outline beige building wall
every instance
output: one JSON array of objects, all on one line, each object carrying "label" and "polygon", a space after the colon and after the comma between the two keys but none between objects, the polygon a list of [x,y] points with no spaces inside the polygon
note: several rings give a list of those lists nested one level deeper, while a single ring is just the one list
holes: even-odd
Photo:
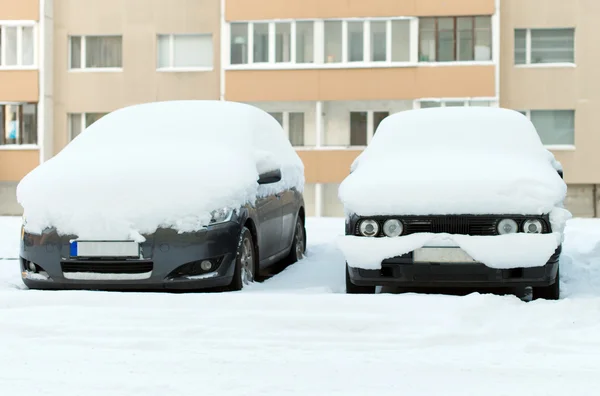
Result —
[{"label": "beige building wall", "polygon": [[[557,158],[563,165],[565,172],[565,179],[569,185],[569,196],[566,204],[575,214],[588,216],[593,215],[593,185],[600,182],[600,133],[598,133],[600,101],[600,75],[597,68],[600,63],[600,48],[597,41],[600,16],[600,3],[596,0],[501,0],[501,37],[500,102],[501,106],[520,110],[548,110],[571,109],[575,110],[575,141],[574,148],[559,150],[552,150]],[[575,28],[575,66],[558,66],[540,65],[514,66],[514,30],[530,28]]]},{"label": "beige building wall", "polygon": [[[68,143],[68,113],[98,113],[109,112],[128,105],[161,100],[208,99],[219,99],[220,85],[220,0],[163,0],[159,1],[141,0],[54,0],[54,85],[55,89],[53,146],[55,154]],[[157,34],[183,34],[188,33],[212,33],[213,51],[213,67],[211,71],[195,71],[191,72],[175,71],[157,71]],[[123,67],[118,71],[105,71],[69,70],[69,35],[122,35]]]}]

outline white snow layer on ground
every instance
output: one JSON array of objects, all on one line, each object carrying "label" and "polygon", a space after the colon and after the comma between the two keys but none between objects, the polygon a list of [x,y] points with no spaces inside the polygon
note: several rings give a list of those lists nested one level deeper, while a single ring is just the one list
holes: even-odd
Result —
[{"label": "white snow layer on ground", "polygon": [[513,110],[494,108],[461,108],[451,107],[414,110],[393,114],[381,122],[370,144],[352,164],[352,173],[341,183],[339,195],[347,211],[361,215],[494,214],[548,214],[562,202],[566,194],[566,185],[558,174],[553,156],[542,144],[533,124],[523,115]]},{"label": "white snow layer on ground", "polygon": [[[538,396],[557,395],[590,396],[600,385],[598,362],[600,330],[600,220],[572,220],[568,222],[563,262],[565,299],[524,303],[513,297],[472,294],[465,297],[408,294],[344,295],[344,260],[332,241],[344,231],[343,219],[307,219],[308,257],[271,279],[238,293],[183,294],[71,292],[43,292],[22,290],[17,261],[0,261],[0,387],[3,395],[157,396],[202,394],[225,396],[243,395],[362,396],[366,395],[449,396]],[[18,255],[19,222],[0,217],[1,251]]]},{"label": "white snow layer on ground", "polygon": [[560,166],[549,151],[544,148],[532,123],[521,114],[513,110],[493,108],[456,108],[452,107],[408,111],[394,114],[381,122],[371,143],[352,165],[352,173],[340,184],[339,195],[347,212],[363,216],[382,215],[480,214],[512,214],[533,215],[550,214],[553,235],[531,235],[519,234],[502,237],[475,237],[456,235],[435,236],[423,234],[403,236],[391,240],[368,238],[339,237],[339,246],[351,266],[361,268],[380,268],[381,260],[406,253],[441,238],[449,240],[466,251],[474,258],[494,268],[531,267],[544,265],[561,242],[564,224],[572,216],[562,205],[566,192],[566,185],[557,172]]},{"label": "white snow layer on ground", "polygon": [[[140,234],[151,233],[158,227],[171,227],[181,231],[195,231],[208,224],[212,211],[227,207],[236,208],[261,196],[294,187],[302,192],[304,183],[303,165],[277,121],[266,112],[246,104],[217,101],[174,101],[138,105],[127,107],[106,115],[88,128],[56,156],[30,172],[20,183],[17,190],[18,200],[24,208],[28,231],[38,233],[46,227],[56,227],[60,233],[77,235],[82,239],[141,239]],[[258,186],[257,181],[259,173],[276,169],[282,170],[282,180],[276,184]]]}]

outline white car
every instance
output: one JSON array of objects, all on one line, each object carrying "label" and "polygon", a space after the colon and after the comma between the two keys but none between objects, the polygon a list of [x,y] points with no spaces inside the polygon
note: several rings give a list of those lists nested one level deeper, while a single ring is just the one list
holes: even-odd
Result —
[{"label": "white car", "polygon": [[519,112],[507,109],[466,107],[423,109],[397,113],[384,119],[378,128],[371,143],[352,165],[351,173],[340,186],[339,194],[346,211],[346,231],[337,244],[346,257],[346,288],[348,293],[374,293],[376,286],[429,287],[512,288],[525,297],[557,299],[560,293],[559,262],[565,222],[571,215],[562,205],[566,192],[561,166],[543,145],[532,123]]}]

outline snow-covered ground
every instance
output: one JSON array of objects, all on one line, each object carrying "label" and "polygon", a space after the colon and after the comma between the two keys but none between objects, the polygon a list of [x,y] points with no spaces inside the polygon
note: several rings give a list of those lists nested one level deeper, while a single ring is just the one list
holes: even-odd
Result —
[{"label": "snow-covered ground", "polygon": [[[343,219],[308,219],[309,257],[270,279],[238,293],[158,294],[87,292],[44,292],[23,290],[16,260],[0,261],[0,394],[5,395],[81,395],[142,396],[161,395],[308,395],[312,396],[393,395],[593,395],[600,382],[600,221],[575,219],[568,222],[562,271],[564,296],[561,300],[524,303],[515,297],[475,294],[456,296],[406,294],[344,295],[344,262],[333,241],[343,230]],[[0,257],[15,258],[18,253],[20,218],[0,218]]]}]

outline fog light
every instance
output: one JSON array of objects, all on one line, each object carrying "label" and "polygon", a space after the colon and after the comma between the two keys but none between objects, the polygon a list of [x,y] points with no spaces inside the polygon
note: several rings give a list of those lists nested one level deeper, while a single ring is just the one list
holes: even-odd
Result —
[{"label": "fog light", "polygon": [[200,265],[201,269],[204,271],[209,271],[212,267],[212,262],[208,260],[203,260]]},{"label": "fog light", "polygon": [[32,262],[29,262],[28,267],[30,271],[35,272],[37,271],[36,265]]}]

